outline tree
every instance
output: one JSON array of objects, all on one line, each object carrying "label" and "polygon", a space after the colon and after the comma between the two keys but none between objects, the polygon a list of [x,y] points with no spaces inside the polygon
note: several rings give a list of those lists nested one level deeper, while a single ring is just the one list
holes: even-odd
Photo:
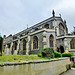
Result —
[{"label": "tree", "polygon": [[0,54],[2,57],[2,53],[3,45],[3,39],[0,34]]}]

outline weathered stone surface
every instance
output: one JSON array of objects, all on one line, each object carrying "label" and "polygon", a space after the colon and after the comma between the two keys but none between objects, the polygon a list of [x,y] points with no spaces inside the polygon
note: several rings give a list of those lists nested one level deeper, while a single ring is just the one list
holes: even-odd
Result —
[{"label": "weathered stone surface", "polygon": [[[52,17],[41,22],[31,27],[16,34],[12,36],[8,36],[8,37],[4,39],[4,46],[5,54],[15,54],[13,53],[16,47],[15,47],[14,42],[18,43],[17,44],[16,46],[17,46],[17,54],[28,54],[26,55],[31,54],[36,54],[34,53],[38,54],[38,51],[36,51],[42,49],[40,48],[53,47],[54,49],[54,50],[62,53],[65,52],[73,52],[75,56],[75,46],[73,44],[71,45],[71,39],[72,40],[74,40],[74,41],[72,41],[72,43],[74,43],[75,45],[75,39],[75,35],[68,35],[68,29],[66,23],[65,24],[61,17],[55,17],[57,16],[53,17]],[[38,48],[33,49],[33,38],[36,36],[38,39]],[[23,53],[23,47],[26,46],[26,53]],[[9,53],[8,53],[7,52],[8,44],[12,45],[9,47]],[[26,40],[26,44],[25,46],[23,42],[24,38]],[[50,35],[54,36],[53,37],[53,39],[50,39]],[[60,47],[62,46],[63,48]],[[72,47],[74,48],[71,48]]]},{"label": "weathered stone surface", "polygon": [[[10,62],[0,64],[0,71],[0,75],[11,75],[9,74],[14,75],[57,75],[61,74],[61,73],[66,71],[67,70],[66,65],[70,64],[70,62],[69,58],[61,58],[59,59],[45,60],[37,60],[31,61],[33,60],[29,61],[16,62],[12,62],[8,63]],[[2,68],[1,66],[2,64],[3,66]]]}]

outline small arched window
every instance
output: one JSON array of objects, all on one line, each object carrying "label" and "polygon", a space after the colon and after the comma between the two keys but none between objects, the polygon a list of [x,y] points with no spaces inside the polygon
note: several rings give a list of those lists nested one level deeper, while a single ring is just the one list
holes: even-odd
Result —
[{"label": "small arched window", "polygon": [[49,29],[49,24],[45,24],[44,28],[45,27],[47,29]]},{"label": "small arched window", "polygon": [[50,35],[49,40],[50,47],[54,47],[54,39],[53,35]]},{"label": "small arched window", "polygon": [[34,36],[33,39],[33,49],[38,49],[38,40],[37,36]]},{"label": "small arched window", "polygon": [[70,47],[71,49],[75,49],[75,39],[72,39],[70,43]]},{"label": "small arched window", "polygon": [[39,28],[35,28],[35,31],[39,30],[37,29]]},{"label": "small arched window", "polygon": [[17,37],[17,36],[13,36],[13,40],[18,38]]}]

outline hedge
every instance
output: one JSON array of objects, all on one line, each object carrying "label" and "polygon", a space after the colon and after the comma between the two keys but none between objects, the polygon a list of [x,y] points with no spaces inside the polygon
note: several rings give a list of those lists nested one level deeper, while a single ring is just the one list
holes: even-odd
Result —
[{"label": "hedge", "polygon": [[72,57],[73,55],[73,53],[69,52],[67,53],[62,53],[62,57]]},{"label": "hedge", "polygon": [[38,57],[42,57],[42,54],[40,53],[39,52]]},{"label": "hedge", "polygon": [[62,54],[59,52],[54,52],[54,56],[55,58],[60,57],[62,57]]}]

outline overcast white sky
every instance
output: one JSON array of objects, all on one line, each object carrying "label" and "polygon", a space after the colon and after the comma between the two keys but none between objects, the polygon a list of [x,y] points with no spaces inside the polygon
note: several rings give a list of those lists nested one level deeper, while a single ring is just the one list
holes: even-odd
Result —
[{"label": "overcast white sky", "polygon": [[0,31],[1,35],[5,35],[3,34],[7,35],[11,34],[15,34],[27,28],[27,23],[29,27],[33,26],[34,24],[39,23],[39,22],[44,20],[52,16],[52,10],[54,9],[57,17],[61,13],[62,18],[67,21],[67,25],[70,33],[73,29],[73,26],[75,26],[75,0],[0,0]]}]

